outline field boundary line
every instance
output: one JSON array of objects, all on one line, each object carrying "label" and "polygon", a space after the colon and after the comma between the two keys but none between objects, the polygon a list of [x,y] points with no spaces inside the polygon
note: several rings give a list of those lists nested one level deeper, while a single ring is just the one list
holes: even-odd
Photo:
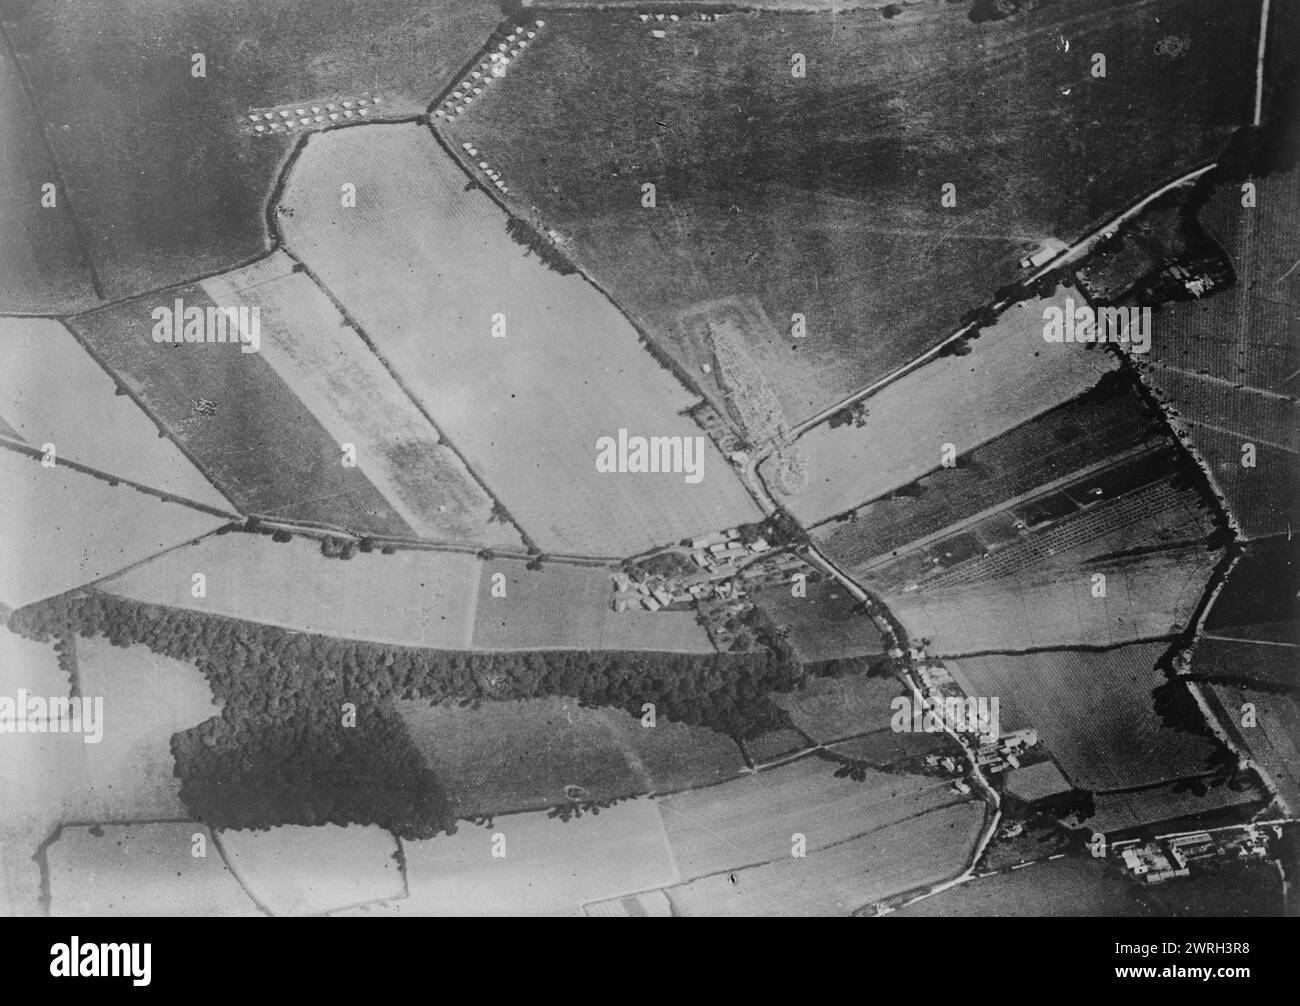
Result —
[{"label": "field boundary line", "polygon": [[234,866],[221,840],[220,829],[204,826],[212,840],[225,867],[253,906],[268,917],[277,917],[267,905],[262,902],[253,894],[245,880]]}]

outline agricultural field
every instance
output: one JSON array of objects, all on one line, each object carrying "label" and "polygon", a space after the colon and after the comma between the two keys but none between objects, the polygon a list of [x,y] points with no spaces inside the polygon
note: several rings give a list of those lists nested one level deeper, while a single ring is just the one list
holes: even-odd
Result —
[{"label": "agricultural field", "polygon": [[225,862],[251,898],[261,908],[273,916],[316,915],[377,901],[403,897],[405,893],[397,840],[391,833],[375,827],[325,825],[314,827],[284,826],[263,831],[227,830],[215,833]]},{"label": "agricultural field", "polygon": [[1171,825],[1162,822],[1183,821],[1179,826],[1190,829],[1220,822],[1212,816],[1231,810],[1238,821],[1248,819],[1250,812],[1260,808],[1268,802],[1268,795],[1249,785],[1237,791],[1225,785],[1212,786],[1200,796],[1186,785],[1175,783],[1142,790],[1099,793],[1093,796],[1095,812],[1083,822],[1090,829],[1113,837],[1117,833],[1162,823],[1162,831],[1170,831]]},{"label": "agricultural field", "polygon": [[522,547],[520,536],[505,520],[493,522],[493,502],[465,466],[317,284],[280,251],[254,265],[201,282],[204,293],[217,305],[257,308],[264,326],[259,354],[327,432],[334,445],[354,444],[356,469],[375,487],[406,525],[422,538]]},{"label": "agricultural field", "polygon": [[789,857],[793,833],[804,833],[809,853],[959,801],[945,781],[923,776],[868,772],[863,782],[835,777],[836,764],[814,756],[707,788],[666,796],[657,801],[676,863],[684,880]]},{"label": "agricultural field", "polygon": [[[152,311],[182,301],[185,307],[220,308],[200,283],[141,299],[123,302],[70,320],[71,327],[88,351],[242,512],[281,518],[311,520],[409,538],[416,535],[359,467],[344,467],[341,445],[259,352],[244,353],[240,343],[154,343]],[[277,333],[265,332],[260,335],[268,342]]]},{"label": "agricultural field", "polygon": [[[580,915],[582,905],[676,884],[679,878],[654,803],[643,798],[561,822],[541,812],[497,818],[490,826],[462,825],[455,834],[417,842],[403,842],[409,893],[406,899],[383,906],[383,914],[440,915]],[[495,836],[503,836],[505,856],[495,857],[491,853]]]},{"label": "agricultural field", "polygon": [[[1300,707],[1294,694],[1281,694],[1229,684],[1204,683],[1197,686],[1233,742],[1262,772],[1288,815],[1300,813]],[[1254,725],[1248,726],[1243,723],[1247,702],[1254,708]]]},{"label": "agricultural field", "polygon": [[645,780],[648,792],[660,794],[709,785],[736,777],[745,771],[745,765],[739,748],[732,738],[715,730],[669,721],[659,716],[653,728],[643,727],[642,719],[616,709],[601,709],[600,713],[607,727],[623,744],[633,765]]},{"label": "agricultural field", "polygon": [[[1201,299],[1171,304],[1160,314],[1150,355],[1141,364],[1157,394],[1175,408],[1247,536],[1255,538],[1282,532],[1300,523],[1294,488],[1300,481],[1300,418],[1293,386],[1300,359],[1294,321],[1300,302],[1300,275],[1290,268],[1300,255],[1300,239],[1293,224],[1300,209],[1300,169],[1255,180],[1257,206],[1244,208],[1239,184],[1219,184],[1199,213],[1202,222],[1227,250],[1237,275],[1236,285]],[[1253,467],[1244,463],[1243,444],[1257,447]]]},{"label": "agricultural field", "polygon": [[785,855],[766,864],[705,877],[667,891],[676,915],[726,916],[846,915],[869,904],[936,883],[958,874],[965,867],[983,823],[983,805],[966,799],[923,812],[914,817],[872,830],[868,834],[808,853],[805,858],[791,858],[787,844]]},{"label": "agricultural field", "polygon": [[[57,176],[39,117],[35,114],[9,47],[0,44],[0,177],[7,179],[0,196],[0,232],[6,236],[0,247],[0,275],[6,279],[0,292],[0,312],[64,312],[92,306],[98,299],[68,197],[54,181]],[[45,184],[55,184],[54,206],[42,205]]]},{"label": "agricultural field", "polygon": [[644,793],[650,788],[620,739],[605,724],[602,710],[582,707],[575,698],[558,698],[484,703],[478,708],[431,706],[426,702],[402,701],[394,703],[417,749],[446,792],[456,819],[465,820],[542,809],[578,801],[601,801]]},{"label": "agricultural field", "polygon": [[130,399],[117,393],[117,383],[93,360],[59,321],[39,318],[0,318],[0,352],[6,363],[0,374],[0,414],[4,414],[14,438],[40,450],[46,442],[54,444],[57,456],[176,497],[231,513],[231,505],[173,442],[161,436],[149,417]]},{"label": "agricultural field", "polygon": [[882,636],[871,616],[859,610],[858,602],[835,580],[824,578],[806,584],[806,597],[794,597],[788,584],[753,590],[749,596],[757,608],[780,628],[788,631],[787,639],[802,662],[815,663],[836,659],[880,656],[886,648]]},{"label": "agricultural field", "polygon": [[764,732],[752,737],[747,737],[740,741],[742,747],[749,761],[757,767],[806,750],[812,746],[809,741],[800,731],[793,729],[776,729]]},{"label": "agricultural field", "polygon": [[[45,851],[49,878],[49,915],[56,917],[150,916],[155,917],[249,916],[261,914],[224,862],[211,833],[201,824],[189,822],[65,826]],[[195,836],[201,836],[206,848],[205,856],[194,856]]]},{"label": "agricultural field", "polygon": [[[213,536],[169,552],[98,585],[104,592],[146,603],[179,607],[301,631],[400,645],[446,649],[467,649],[471,646],[479,562],[470,554],[399,550],[396,554],[360,553],[348,560],[324,557],[315,541],[298,537],[280,544],[265,536],[237,532]],[[195,597],[195,573],[203,573],[205,596]]]},{"label": "agricultural field", "polygon": [[[1053,298],[1027,301],[1008,308],[996,324],[971,343],[969,355],[937,358],[867,398],[868,417],[864,427],[817,425],[798,441],[807,463],[808,481],[803,492],[779,499],[803,523],[817,523],[860,506],[941,467],[943,445],[951,444],[960,456],[1092,388],[1117,362],[1112,355],[1075,344],[1049,344],[1043,341],[1043,311],[1071,293],[1061,287]],[[759,468],[768,485],[775,485],[771,460]]]},{"label": "agricultural field", "polygon": [[[6,6],[3,23],[39,104],[31,129],[48,123],[55,153],[107,298],[112,300],[224,270],[262,253],[270,243],[264,203],[297,136],[289,131],[255,137],[246,113],[265,106],[326,101],[365,92],[381,95],[383,114],[408,116],[421,113],[457,69],[478,50],[502,16],[496,0],[404,0],[362,7],[349,4],[325,7],[311,0],[292,0],[269,7],[254,0],[203,0],[178,6],[168,0],[128,0],[108,6],[63,4],[55,0]],[[204,76],[194,76],[196,53],[205,56]]]},{"label": "agricultural field", "polygon": [[813,532],[824,552],[840,566],[850,568],[898,551],[919,540],[1064,480],[1110,464],[1128,453],[1151,443],[1159,431],[1153,414],[1128,380],[1116,387],[1097,388],[1011,430],[960,458],[958,467],[938,469],[917,480],[905,494],[899,493],[868,503],[840,519],[820,525]]},{"label": "agricultural field", "polygon": [[907,693],[907,689],[894,677],[869,677],[860,674],[829,677],[807,677],[797,691],[773,695],[773,701],[788,713],[794,725],[816,741],[822,743],[888,729],[893,714],[890,704],[894,697]]},{"label": "agricultural field", "polygon": [[[702,653],[715,652],[705,629],[696,622],[694,611],[612,611],[613,586],[609,569],[544,562],[540,570],[528,570],[522,560],[484,560],[478,580],[472,644],[474,649],[501,650],[572,649],[651,650]],[[506,596],[493,596],[503,589]]]},{"label": "agricultural field", "polygon": [[1031,726],[1075,787],[1091,791],[1129,789],[1203,775],[1216,745],[1200,735],[1176,731],[1162,724],[1155,710],[1152,690],[1166,680],[1156,665],[1168,648],[1168,643],[1139,643],[1100,651],[1046,651],[1022,654],[1001,654],[944,661],[967,696],[998,696],[1003,733]]},{"label": "agricultural field", "polygon": [[43,467],[37,458],[0,447],[0,556],[0,602],[12,609],[112,574],[170,548],[210,532],[224,521],[178,503],[168,503],[126,486],[112,487],[106,482],[63,466]]},{"label": "agricultural field", "polygon": [[1204,624],[1204,634],[1213,637],[1249,639],[1300,645],[1300,544],[1293,543],[1288,536],[1251,543],[1233,569],[1225,586],[1215,599]]},{"label": "agricultural field", "polygon": [[1157,916],[1203,918],[1286,917],[1286,899],[1278,872],[1270,864],[1245,867],[1229,867],[1221,872],[1190,877],[1145,890],[1141,894],[1141,899]]},{"label": "agricultural field", "polygon": [[[565,248],[698,380],[709,357],[680,319],[701,303],[730,295],[756,297],[774,324],[769,332],[747,332],[750,349],[771,379],[792,422],[806,418],[919,354],[955,328],[959,317],[1017,275],[1017,259],[1050,238],[1070,240],[1217,151],[1234,127],[1249,120],[1258,7],[1198,0],[1106,1],[1087,10],[1060,2],[997,24],[971,23],[968,4],[931,4],[889,20],[874,10],[814,14],[732,13],[717,21],[645,25],[631,11],[548,13],[546,33],[510,73],[446,128],[454,146],[469,141],[499,168],[515,199],[565,236]],[[1216,47],[1172,59],[1150,55],[1171,34]],[[1090,53],[1105,52],[1112,70],[1104,81],[1090,77]],[[787,338],[795,312],[807,320],[806,338]],[[641,206],[644,183],[657,185],[655,208]],[[806,76],[791,76],[793,52],[806,56]],[[956,186],[956,206],[940,202],[944,183]],[[1089,152],[1123,149],[1124,157],[1089,156]]]},{"label": "agricultural field", "polygon": [[[605,296],[580,276],[560,276],[511,240],[506,214],[481,191],[473,190],[462,170],[423,126],[405,125],[336,131],[312,138],[294,165],[277,210],[289,245],[344,304],[385,359],[528,536],[542,548],[616,557],[762,516],[734,471],[692,421],[680,414],[694,399],[639,343],[636,331]],[[700,481],[672,472],[602,473],[596,470],[597,438],[616,437],[622,428],[631,436],[702,437]],[[410,264],[374,275],[358,273],[351,263],[365,256]],[[339,208],[340,178],[358,185],[357,207]],[[504,317],[505,337],[492,337],[495,316]]]},{"label": "agricultural field", "polygon": [[1288,689],[1300,696],[1300,645],[1268,641],[1258,642],[1247,639],[1218,638],[1202,634],[1196,642],[1193,657],[1192,673],[1196,678],[1248,686],[1254,685],[1267,689]]},{"label": "agricultural field", "polygon": [[[947,655],[1074,645],[1103,646],[1174,635],[1184,630],[1199,604],[1221,554],[1197,545],[1129,557],[1091,559],[1084,565],[1053,566],[1003,579],[955,587],[891,593],[884,598],[895,616],[905,626],[911,638],[925,641],[932,654]],[[1105,575],[1105,597],[1095,597],[1093,574]]]},{"label": "agricultural field", "polygon": [[893,913],[899,917],[963,916],[968,917],[1088,917],[1137,918],[1150,916],[1137,898],[1138,890],[1132,883],[1114,875],[1103,862],[1086,858],[1063,858],[1010,872],[1001,873],[967,882]]}]

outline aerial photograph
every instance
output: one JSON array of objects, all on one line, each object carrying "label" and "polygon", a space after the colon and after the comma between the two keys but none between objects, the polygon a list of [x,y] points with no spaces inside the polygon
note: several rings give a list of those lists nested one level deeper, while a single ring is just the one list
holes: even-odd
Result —
[{"label": "aerial photograph", "polygon": [[1300,1],[1256,0],[0,0],[0,917],[1085,917],[1139,921],[1300,917]]}]

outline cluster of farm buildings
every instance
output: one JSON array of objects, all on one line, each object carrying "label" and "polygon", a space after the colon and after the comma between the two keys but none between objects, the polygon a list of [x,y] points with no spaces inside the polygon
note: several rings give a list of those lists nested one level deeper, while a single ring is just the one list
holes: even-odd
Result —
[{"label": "cluster of farm buildings", "polygon": [[[1137,843],[1121,849],[1117,848],[1124,870],[1131,876],[1151,885],[1234,862],[1261,862],[1269,859],[1268,833],[1259,825],[1250,825],[1242,829],[1230,829],[1220,837],[1204,831],[1163,837],[1144,843]],[[1281,837],[1282,830],[1280,825],[1271,828],[1275,837]]]},{"label": "cluster of farm buildings", "polygon": [[511,62],[520,56],[536,38],[537,34],[545,25],[545,21],[537,20],[531,28],[516,27],[503,38],[467,76],[465,80],[456,85],[433,114],[435,118],[456,118],[496,79],[504,76]]},{"label": "cluster of farm buildings", "polygon": [[[743,591],[728,578],[738,571],[741,560],[761,556],[771,551],[772,546],[763,538],[755,538],[747,543],[742,541],[739,529],[734,528],[693,539],[691,545],[690,558],[700,570],[696,575],[674,576],[641,572],[617,572],[612,575],[615,591],[612,604],[615,611],[638,610],[658,611],[673,604],[687,604],[707,600],[732,601],[743,595]],[[790,562],[797,565],[799,561],[789,556]]]},{"label": "cluster of farm buildings", "polygon": [[[980,733],[981,724],[972,716],[955,724],[956,731],[972,735],[975,752],[975,764],[989,774],[999,773],[1020,767],[1020,759],[1027,750],[1038,743],[1037,732],[1031,727],[992,736]],[[924,650],[913,648],[911,654],[917,674],[921,683],[920,698],[941,716],[949,703],[955,700],[965,702],[967,698],[944,666],[940,664],[927,662],[927,656]]]}]

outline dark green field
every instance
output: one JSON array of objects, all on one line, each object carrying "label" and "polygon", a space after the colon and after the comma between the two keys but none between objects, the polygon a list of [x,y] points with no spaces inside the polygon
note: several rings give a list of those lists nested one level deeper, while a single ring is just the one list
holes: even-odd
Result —
[{"label": "dark green field", "polygon": [[[887,372],[953,331],[960,316],[1017,275],[1018,257],[1048,235],[1069,240],[1215,152],[1252,109],[1256,5],[1193,1],[1119,2],[1060,3],[997,24],[972,24],[961,5],[938,6],[929,14],[888,22],[873,11],[827,15],[733,14],[719,22],[680,21],[658,40],[630,13],[552,14],[536,45],[448,131],[455,143],[471,142],[497,167],[517,199],[571,239],[570,251],[701,381],[700,350],[678,324],[681,313],[699,303],[733,295],[757,297],[771,322],[768,333],[751,333],[750,349],[774,382],[789,418],[799,419]],[[1159,41],[1176,34],[1191,45],[1180,57],[1154,56]],[[807,315],[807,338],[786,338],[794,311]],[[792,79],[789,60],[795,51],[807,57],[807,77]],[[1092,79],[1090,54],[1107,56],[1107,78]],[[657,208],[641,207],[641,184],[657,185]],[[956,184],[957,207],[940,206],[940,187]]]}]

